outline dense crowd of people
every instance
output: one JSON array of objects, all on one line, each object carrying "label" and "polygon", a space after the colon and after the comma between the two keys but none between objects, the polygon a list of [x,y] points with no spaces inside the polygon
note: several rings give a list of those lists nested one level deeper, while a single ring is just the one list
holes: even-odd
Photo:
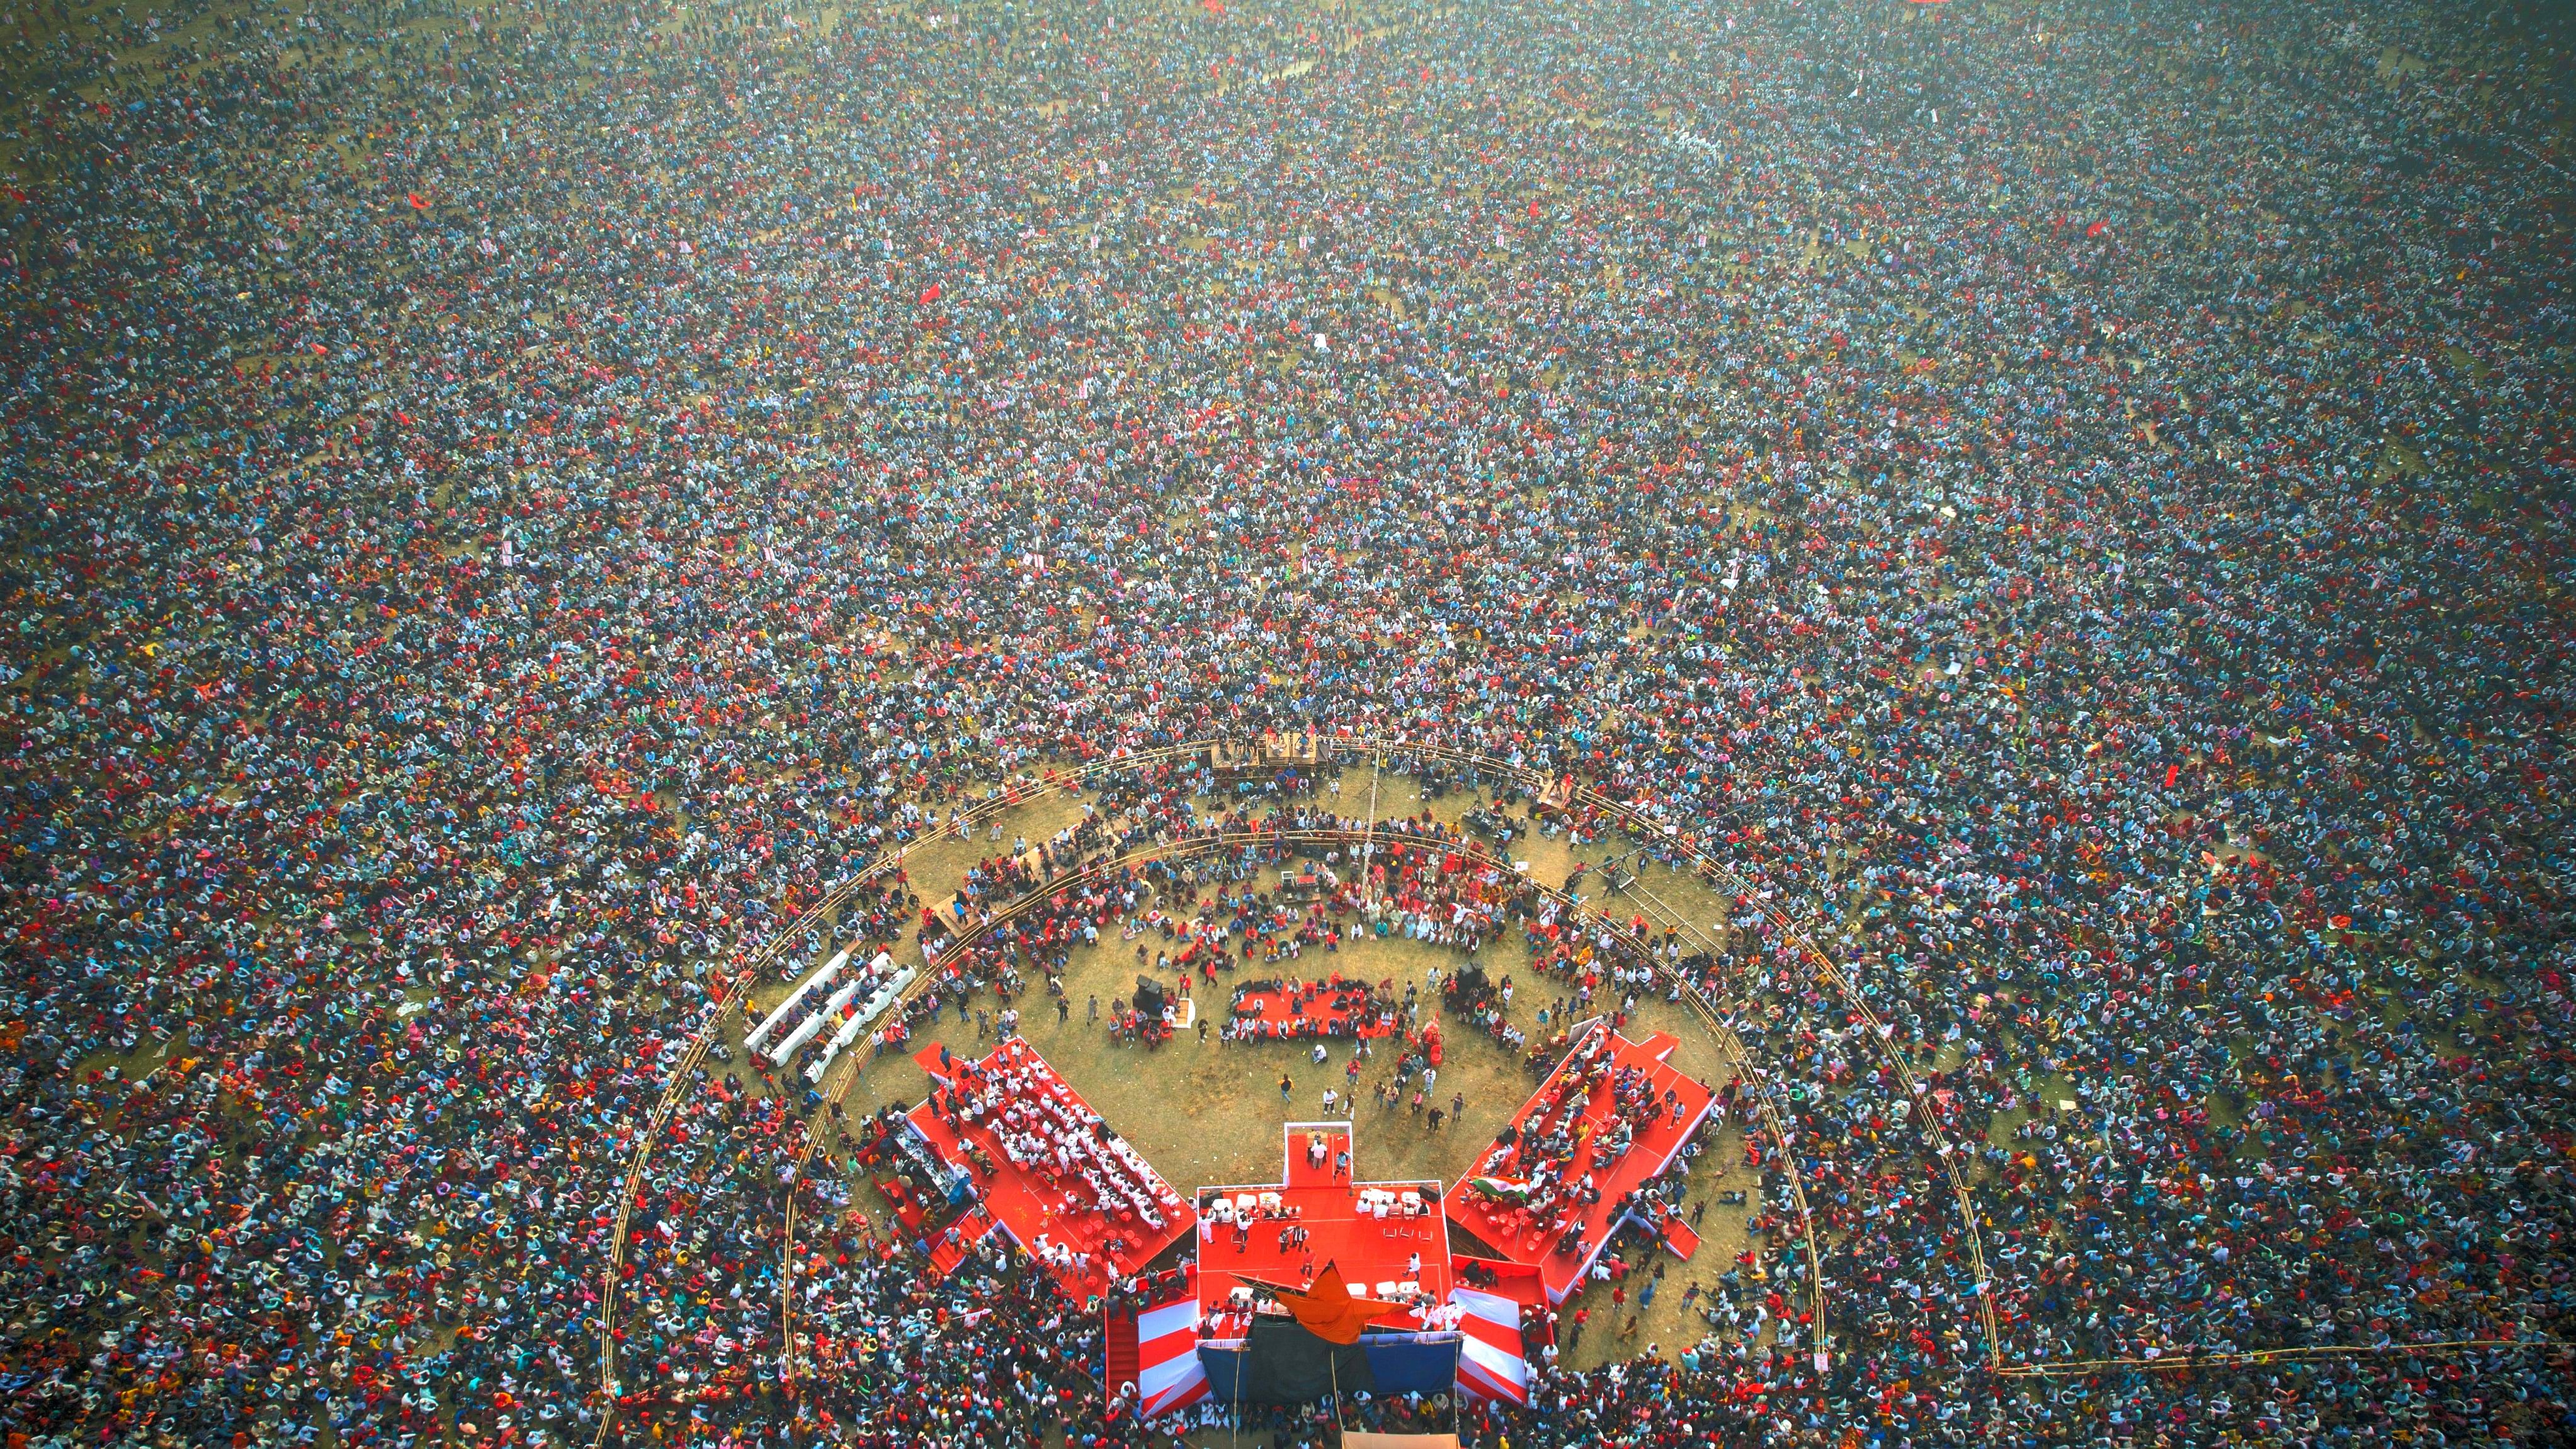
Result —
[{"label": "dense crowd of people", "polygon": [[[866,1443],[1138,1442],[1097,1388],[1098,1324],[997,1248],[945,1290],[850,1217],[806,1103],[695,1070],[667,1124],[651,1115],[741,955],[790,931],[912,961],[962,928],[888,876],[823,929],[805,910],[883,850],[951,828],[994,783],[1125,748],[1303,727],[1442,741],[1628,802],[1671,833],[1588,810],[1478,814],[1478,830],[1556,830],[1600,858],[1697,842],[1746,883],[1714,956],[1625,955],[1616,970],[1706,990],[1766,1066],[1823,1258],[1772,1263],[1775,1329],[1543,1379],[1530,1408],[1444,1406],[1476,1443],[2061,1442],[2547,1443],[2570,1433],[2568,765],[2571,390],[2564,16],[2542,7],[1592,0],[1568,5],[844,5],[252,0],[139,15],[19,0],[5,18],[5,668],[0,668],[1,1426],[23,1443]],[[1067,949],[1065,911],[984,942],[990,984]],[[1167,771],[1116,804],[1194,822],[1207,784]],[[782,1387],[780,1273],[793,1266],[805,1372]],[[994,898],[1031,883],[1017,851],[970,887]]]}]

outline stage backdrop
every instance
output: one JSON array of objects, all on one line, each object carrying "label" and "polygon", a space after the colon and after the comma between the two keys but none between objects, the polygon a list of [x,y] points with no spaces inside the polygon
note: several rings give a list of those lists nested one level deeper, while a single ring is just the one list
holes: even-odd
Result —
[{"label": "stage backdrop", "polygon": [[1257,1318],[1242,1349],[1201,1348],[1198,1353],[1210,1385],[1209,1399],[1221,1403],[1299,1404],[1325,1399],[1338,1387],[1344,1395],[1364,1389],[1378,1396],[1418,1392],[1426,1395],[1450,1393],[1455,1389],[1460,1342],[1457,1334],[1378,1335],[1338,1349],[1290,1321]]}]

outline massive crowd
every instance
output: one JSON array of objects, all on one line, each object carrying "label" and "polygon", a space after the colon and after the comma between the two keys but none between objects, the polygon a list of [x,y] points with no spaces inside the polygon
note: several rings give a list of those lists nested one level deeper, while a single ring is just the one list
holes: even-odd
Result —
[{"label": "massive crowd", "polygon": [[[1571,776],[1699,838],[1749,883],[1717,957],[1688,966],[1767,1063],[1824,1251],[1820,1282],[1784,1259],[1764,1302],[1785,1328],[1822,1302],[1832,1353],[1713,1317],[1709,1342],[1544,1382],[1529,1410],[1446,1409],[1480,1443],[1878,1442],[2550,1442],[2570,1432],[2568,768],[2570,328],[2563,17],[2542,6],[1605,0],[1559,5],[585,3],[220,4],[144,18],[14,0],[5,131],[6,684],[0,687],[0,1100],[0,1424],[29,1443],[516,1443],[833,1440],[870,1443],[1134,1442],[1091,1382],[1098,1324],[999,1260],[934,1298],[905,1246],[834,1226],[798,1236],[798,1315],[823,1373],[781,1392],[777,1243],[788,1203],[832,1207],[837,1175],[795,1171],[801,1101],[697,1081],[630,1198],[626,1168],[728,962],[888,846],[947,826],[990,782],[1106,750],[1299,726],[1414,734]],[[917,960],[920,901],[888,879],[841,931]],[[1926,1117],[1962,1147],[1989,1277],[1977,1281]],[[1883,1037],[1783,939],[1793,918],[1844,960]],[[624,1219],[616,1385],[599,1379],[601,1271]],[[1186,779],[1121,803],[1190,818]],[[1577,813],[1585,848],[1635,849],[1610,820]]]}]

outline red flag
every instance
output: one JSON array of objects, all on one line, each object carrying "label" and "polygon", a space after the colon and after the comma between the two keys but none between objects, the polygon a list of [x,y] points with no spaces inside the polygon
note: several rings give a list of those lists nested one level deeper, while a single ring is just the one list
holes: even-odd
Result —
[{"label": "red flag", "polygon": [[941,288],[939,284],[933,283],[920,294],[919,304],[925,306],[937,302],[941,295]]},{"label": "red flag", "polygon": [[1371,1317],[1401,1311],[1401,1305],[1356,1297],[1348,1292],[1336,1265],[1329,1262],[1306,1293],[1281,1292],[1277,1295],[1302,1327],[1330,1343],[1345,1344],[1355,1343]]},{"label": "red flag", "polygon": [[2087,226],[2085,234],[2088,238],[2097,237],[2107,230],[2108,224],[2107,220],[2099,220]]},{"label": "red flag", "polygon": [[409,204],[416,210],[427,210],[429,204],[416,193],[406,193],[406,198]]}]

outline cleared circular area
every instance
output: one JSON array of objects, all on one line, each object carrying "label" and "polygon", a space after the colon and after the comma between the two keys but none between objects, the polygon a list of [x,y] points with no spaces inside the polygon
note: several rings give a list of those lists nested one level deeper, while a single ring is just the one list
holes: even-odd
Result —
[{"label": "cleared circular area", "polygon": [[[786,1370],[822,1393],[853,1343],[828,1300],[829,1263],[860,1251],[916,1250],[944,1275],[1007,1240],[1061,1263],[1060,1284],[1097,1307],[1109,1262],[1073,1269],[1065,1234],[1026,1212],[1004,1228],[984,1205],[996,1164],[912,1104],[1009,1037],[1084,1116],[1179,1188],[1277,1181],[1283,1122],[1348,1119],[1369,1179],[1460,1186],[1458,1206],[1496,1238],[1525,1186],[1478,1172],[1574,1044],[1636,1044],[1698,1087],[1689,1156],[1671,1176],[1672,1235],[1645,1209],[1614,1254],[1578,1229],[1494,1250],[1451,1222],[1458,1253],[1523,1258],[1555,1278],[1537,1296],[1561,1359],[1606,1363],[1723,1322],[1750,1343],[1827,1343],[1803,1198],[1769,1090],[1746,1056],[1727,980],[1761,915],[1731,925],[1722,869],[1642,813],[1495,759],[1431,745],[1316,739],[1197,745],[1035,777],[849,886],[853,894],[882,888],[899,870],[922,915],[905,959],[823,928],[786,933],[809,954],[719,1016],[706,1044],[736,1061],[700,1084],[728,1099],[784,1091],[804,1120],[776,1137],[794,1183],[774,1227],[787,1246],[779,1295]],[[1349,1021],[1284,1041],[1275,1017],[1335,989],[1348,994]],[[1154,1257],[1127,1255],[1127,1273],[1196,1259],[1191,1243]],[[1705,1278],[1664,1292],[1676,1262]],[[1614,1331],[1587,1333],[1598,1297]]]}]

